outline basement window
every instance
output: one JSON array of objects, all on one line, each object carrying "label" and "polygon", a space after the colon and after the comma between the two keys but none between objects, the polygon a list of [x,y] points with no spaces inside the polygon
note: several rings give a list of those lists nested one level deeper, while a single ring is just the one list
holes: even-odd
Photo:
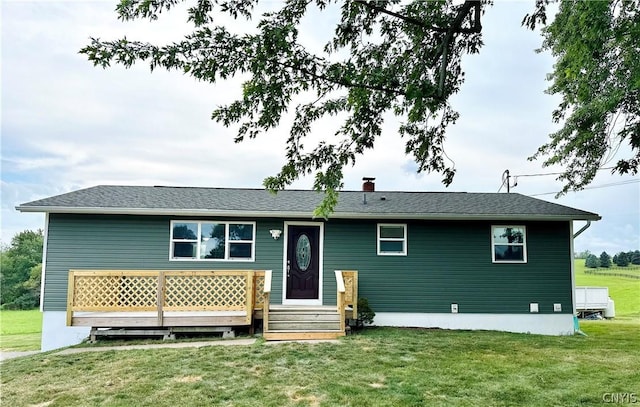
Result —
[{"label": "basement window", "polygon": [[526,230],[525,226],[492,226],[492,259],[494,263],[527,263],[526,237]]},{"label": "basement window", "polygon": [[170,260],[219,261],[253,261],[255,252],[255,222],[247,222],[195,221],[171,221],[171,235]]},{"label": "basement window", "polygon": [[377,224],[377,255],[396,255],[407,256],[407,224]]}]

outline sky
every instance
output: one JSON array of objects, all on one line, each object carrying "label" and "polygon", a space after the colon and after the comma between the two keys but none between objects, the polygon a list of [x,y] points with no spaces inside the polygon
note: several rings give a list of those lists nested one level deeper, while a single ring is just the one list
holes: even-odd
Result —
[{"label": "sky", "polygon": [[[94,66],[78,51],[94,37],[109,40],[123,37],[160,43],[180,40],[190,30],[183,7],[161,15],[158,21],[120,22],[114,10],[117,1],[1,0],[1,240],[6,245],[20,230],[44,228],[44,215],[16,212],[15,205],[95,185],[154,185],[261,188],[264,177],[276,174],[285,161],[286,122],[256,139],[234,144],[235,127],[226,128],[210,119],[214,107],[231,103],[241,93],[240,78],[214,84],[200,82],[179,72],[153,71],[142,63],[128,70],[118,65],[105,70]],[[404,144],[397,134],[398,120],[392,116],[385,117],[384,132],[372,150],[359,157],[355,166],[346,168],[344,185],[346,190],[360,190],[363,177],[376,177],[376,190],[499,192],[505,169],[513,175],[521,175],[511,191],[600,214],[603,218],[575,239],[575,251],[614,252],[640,249],[640,186],[638,177],[613,175],[602,170],[588,189],[555,198],[562,185],[552,176],[523,176],[559,172],[561,167],[542,168],[542,161],[527,160],[556,128],[550,118],[559,98],[545,93],[546,75],[553,69],[552,55],[534,52],[542,44],[540,34],[519,26],[523,16],[533,8],[533,1],[496,1],[483,18],[484,46],[479,54],[464,57],[465,83],[451,101],[461,118],[448,129],[445,149],[458,171],[452,185],[445,189],[439,174],[416,174],[416,165],[404,152]],[[310,16],[304,21],[300,37],[311,47],[320,47],[336,23],[332,11]],[[333,133],[332,123],[326,121],[313,128],[315,138]],[[310,190],[313,178],[304,176],[290,187]],[[252,29],[236,22],[233,26],[239,30]],[[277,1],[270,1],[266,7],[278,7]],[[629,151],[622,146],[617,157]],[[585,222],[575,222],[575,231]]]}]

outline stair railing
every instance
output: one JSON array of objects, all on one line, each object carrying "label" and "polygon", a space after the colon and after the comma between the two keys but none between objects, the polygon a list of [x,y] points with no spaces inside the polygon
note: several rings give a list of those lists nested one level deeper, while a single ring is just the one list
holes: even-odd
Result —
[{"label": "stair railing", "polygon": [[269,306],[270,302],[270,297],[272,281],[272,270],[265,270],[264,275],[263,303],[263,333],[268,331]]},{"label": "stair railing", "polygon": [[343,276],[341,270],[335,270],[336,283],[337,291],[337,310],[340,316],[340,329],[343,333],[345,330],[345,323],[346,319],[345,310],[345,303],[346,291]]},{"label": "stair railing", "polygon": [[345,305],[345,309],[351,309],[351,318],[356,319],[358,318],[358,312],[357,308],[358,298],[358,271],[352,270],[342,270],[342,275],[345,287],[345,295],[344,299]]}]

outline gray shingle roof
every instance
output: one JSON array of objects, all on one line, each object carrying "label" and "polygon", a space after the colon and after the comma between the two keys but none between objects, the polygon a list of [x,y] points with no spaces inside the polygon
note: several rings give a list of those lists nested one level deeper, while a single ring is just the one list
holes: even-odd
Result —
[{"label": "gray shingle roof", "polygon": [[[213,216],[230,215],[261,217],[311,217],[314,210],[323,198],[323,193],[306,190],[286,190],[273,194],[263,189],[245,189],[149,186],[111,186],[101,185],[22,204],[15,209],[25,212],[75,213],[95,213],[201,215]],[[390,191],[363,192],[359,191],[340,191],[339,201],[332,218],[441,219],[541,219],[574,220],[600,220],[597,214],[513,193],[400,192]]]}]

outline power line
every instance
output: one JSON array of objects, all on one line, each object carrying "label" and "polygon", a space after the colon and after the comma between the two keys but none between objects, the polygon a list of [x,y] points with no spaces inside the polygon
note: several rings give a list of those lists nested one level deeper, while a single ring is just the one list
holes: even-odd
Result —
[{"label": "power line", "polygon": [[[503,172],[502,177],[502,183],[497,192],[498,194],[506,184],[507,189],[507,193],[509,193],[511,188],[517,186],[519,177],[537,177],[544,176],[561,175],[565,172],[540,173],[528,174],[510,175],[509,171],[508,169]],[[597,171],[610,170],[616,168],[614,165],[609,167],[604,167],[597,169]],[[531,196],[557,194],[554,192],[550,192]],[[512,186],[510,183],[512,178],[514,181]],[[585,189],[592,189],[593,187],[588,188],[582,188]],[[618,185],[614,184],[610,186]]]},{"label": "power line", "polygon": [[[582,190],[606,188],[611,187],[631,184],[638,183],[640,182],[640,179],[636,179],[632,180],[629,180],[613,183],[597,185],[583,188]],[[547,193],[543,193],[528,195],[531,197],[541,196],[548,195],[556,194],[559,192],[545,192]],[[580,190],[572,190],[570,191],[575,192],[579,192]]]},{"label": "power line", "polygon": [[[502,182],[500,187],[497,192],[498,193],[500,192],[505,185],[505,181],[508,181],[508,176],[509,170],[505,170],[505,171],[502,176]],[[505,176],[506,174],[506,178]]]},{"label": "power line", "polygon": [[[512,175],[512,177],[531,177],[544,176],[557,175],[561,175],[565,173],[563,172],[554,172],[552,173],[542,173],[528,174]],[[610,166],[612,167],[607,167],[599,168],[597,171],[614,169],[616,167]]]}]

